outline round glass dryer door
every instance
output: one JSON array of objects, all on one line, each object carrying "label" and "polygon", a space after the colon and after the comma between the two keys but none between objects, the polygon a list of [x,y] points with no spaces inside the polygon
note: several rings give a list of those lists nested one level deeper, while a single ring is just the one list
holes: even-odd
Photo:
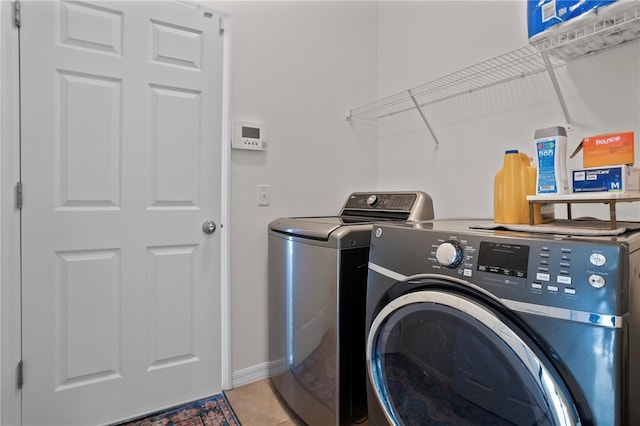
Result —
[{"label": "round glass dryer door", "polygon": [[574,405],[566,388],[546,359],[523,340],[522,334],[509,327],[499,315],[483,304],[466,296],[438,290],[426,290],[404,295],[390,302],[376,317],[370,330],[367,343],[367,366],[370,380],[389,423],[396,425],[420,425],[441,424],[474,425],[580,425],[579,419]]}]

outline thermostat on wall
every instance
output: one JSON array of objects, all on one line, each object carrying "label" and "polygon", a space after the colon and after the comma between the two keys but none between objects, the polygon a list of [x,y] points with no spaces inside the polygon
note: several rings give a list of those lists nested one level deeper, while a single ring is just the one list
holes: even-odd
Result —
[{"label": "thermostat on wall", "polygon": [[234,133],[232,139],[232,148],[237,149],[241,149],[262,151],[266,150],[267,147],[265,135],[265,128],[264,124],[241,122],[234,122]]}]

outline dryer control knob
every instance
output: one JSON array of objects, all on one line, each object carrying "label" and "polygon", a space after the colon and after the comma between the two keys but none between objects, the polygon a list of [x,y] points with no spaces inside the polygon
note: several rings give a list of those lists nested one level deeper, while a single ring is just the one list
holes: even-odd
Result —
[{"label": "dryer control knob", "polygon": [[439,264],[448,268],[454,268],[459,265],[462,261],[463,257],[463,251],[459,245],[455,242],[445,242],[438,247],[436,251],[436,259]]},{"label": "dryer control knob", "polygon": [[369,196],[366,201],[367,205],[374,207],[379,203],[379,198],[377,195],[373,194]]}]

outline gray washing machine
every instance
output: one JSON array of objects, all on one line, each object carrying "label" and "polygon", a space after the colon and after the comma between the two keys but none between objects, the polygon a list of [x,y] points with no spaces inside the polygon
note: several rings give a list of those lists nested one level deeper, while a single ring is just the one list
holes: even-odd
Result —
[{"label": "gray washing machine", "polygon": [[367,289],[366,326],[367,387],[370,425],[476,424],[481,425],[596,425],[617,426],[640,425],[640,233],[611,237],[584,237],[473,230],[471,221],[433,221],[415,224],[381,224],[373,227]]},{"label": "gray washing machine", "polygon": [[320,426],[357,424],[365,421],[367,417],[365,378],[364,338],[367,267],[371,230],[374,223],[384,221],[419,221],[433,218],[432,200],[425,192],[400,192],[352,193],[337,216],[279,218],[270,223],[268,232],[269,280],[269,358],[271,362],[271,382],[286,404],[307,424]]}]

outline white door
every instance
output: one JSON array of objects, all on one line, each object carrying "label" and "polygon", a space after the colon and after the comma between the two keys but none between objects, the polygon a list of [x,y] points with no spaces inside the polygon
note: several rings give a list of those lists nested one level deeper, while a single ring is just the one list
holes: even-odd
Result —
[{"label": "white door", "polygon": [[221,392],[220,232],[203,233],[203,222],[210,220],[219,225],[221,213],[221,149],[223,44],[218,13],[179,2],[22,2],[21,53],[21,174],[24,193],[22,219],[23,358],[24,366],[23,425],[85,425],[112,422]]}]

